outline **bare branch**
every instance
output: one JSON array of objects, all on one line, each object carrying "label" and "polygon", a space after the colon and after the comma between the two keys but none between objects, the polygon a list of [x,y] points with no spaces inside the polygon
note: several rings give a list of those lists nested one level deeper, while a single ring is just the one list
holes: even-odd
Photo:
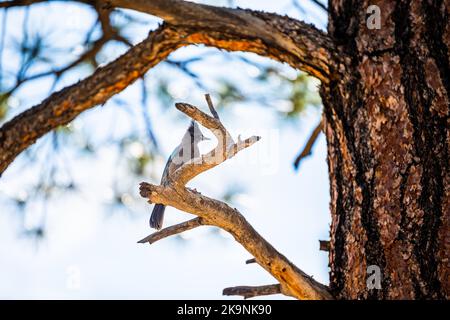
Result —
[{"label": "bare branch", "polygon": [[219,116],[216,110],[215,109],[210,96],[209,94],[205,94],[205,98],[206,100],[211,113],[214,117],[215,118],[219,120]]},{"label": "bare branch", "polygon": [[320,250],[323,251],[328,251],[326,252],[330,251],[330,241],[324,240],[319,240]]},{"label": "bare branch", "polygon": [[[299,269],[280,253],[258,233],[239,211],[230,207],[225,203],[205,196],[195,191],[186,188],[185,184],[198,174],[207,170],[230,158],[241,150],[253,144],[257,139],[238,140],[236,143],[230,138],[225,145],[220,145],[221,137],[230,135],[219,119],[215,118],[204,113],[194,106],[183,103],[177,103],[176,107],[190,117],[212,131],[218,138],[219,143],[213,151],[183,164],[169,179],[169,183],[162,185],[154,185],[142,182],[140,186],[140,193],[142,197],[146,198],[152,203],[167,205],[196,215],[202,218],[205,224],[216,226],[228,232],[254,257],[256,262],[277,279],[283,289],[283,293],[301,299],[333,299],[327,287],[319,283]],[[216,155],[215,162],[210,162],[213,154]],[[220,147],[225,147],[225,151],[221,150]]]},{"label": "bare branch", "polygon": [[49,0],[13,0],[11,1],[4,1],[1,3],[0,4],[0,8],[9,8],[22,6],[26,6],[31,5],[35,3],[45,2]]},{"label": "bare branch", "polygon": [[[147,39],[132,48],[121,57],[102,68],[98,68],[94,74],[84,80],[53,94],[41,103],[16,116],[0,128],[0,175],[19,154],[46,133],[71,121],[81,113],[99,104],[103,104],[115,94],[123,90],[178,48],[192,44],[203,44],[231,51],[242,51],[251,52],[287,63],[320,79],[324,82],[328,82],[328,66],[333,59],[332,43],[326,34],[305,23],[278,15],[247,10],[221,8],[188,2],[172,0],[108,1],[98,0],[107,10],[109,5],[142,11],[160,16],[172,24],[165,25],[150,33]],[[14,1],[16,5],[33,3],[33,1]],[[92,4],[92,1],[79,1]],[[284,29],[288,30],[286,34],[282,33]]]},{"label": "bare branch", "polygon": [[223,291],[223,295],[232,296],[237,295],[242,296],[246,299],[258,296],[278,294],[282,293],[280,284],[271,284],[273,285],[253,286],[240,286],[225,288]]},{"label": "bare branch", "polygon": [[137,243],[147,243],[151,244],[155,242],[164,238],[184,232],[195,228],[200,226],[205,225],[202,218],[196,216],[196,218],[189,220],[179,224],[168,227],[153,233],[142,239]]},{"label": "bare branch", "polygon": [[323,4],[323,3],[318,0],[310,0],[326,12],[328,12],[328,10],[327,6]]},{"label": "bare branch", "polygon": [[[179,184],[184,185],[190,180],[199,174],[220,164],[233,156],[240,151],[252,145],[261,139],[257,136],[253,136],[244,140],[239,139],[236,144],[230,134],[223,125],[218,117],[216,118],[206,114],[196,107],[186,103],[176,103],[176,108],[198,122],[206,128],[210,129],[216,137],[218,141],[218,145],[215,149],[204,155],[199,159],[193,159],[178,169],[171,178]],[[211,106],[213,113],[217,113],[212,105]]]},{"label": "bare branch", "polygon": [[323,125],[321,120],[317,126],[316,126],[308,140],[302,151],[301,151],[297,157],[294,162],[294,169],[298,169],[300,162],[305,158],[312,154],[311,153],[312,148],[318,137],[323,128]]},{"label": "bare branch", "polygon": [[[110,10],[101,9],[97,4],[93,2],[94,8],[98,15],[97,24],[99,21],[102,29],[102,36],[98,39],[92,42],[88,41],[92,32],[88,32],[88,35],[86,39],[85,46],[89,44],[89,48],[76,59],[65,66],[57,69],[53,69],[22,78],[19,77],[15,85],[6,92],[7,95],[11,95],[25,83],[31,81],[50,76],[55,76],[56,80],[60,78],[62,74],[78,66],[82,63],[88,61],[93,61],[96,56],[108,41],[115,40],[124,43],[130,47],[130,43],[111,25],[110,16]],[[39,3],[35,0],[30,2],[23,1],[18,2],[24,5],[28,4]]]},{"label": "bare branch", "polygon": [[209,35],[216,33],[232,35],[241,41],[242,45],[241,50],[248,52],[247,39],[255,39],[262,44],[264,52],[275,50],[279,52],[273,56],[285,55],[283,59],[294,67],[303,70],[327,83],[329,74],[329,66],[333,52],[333,44],[326,34],[310,25],[288,17],[275,14],[239,9],[219,7],[178,0],[104,0],[105,5],[135,10],[157,16],[174,26],[181,26],[196,32]]}]

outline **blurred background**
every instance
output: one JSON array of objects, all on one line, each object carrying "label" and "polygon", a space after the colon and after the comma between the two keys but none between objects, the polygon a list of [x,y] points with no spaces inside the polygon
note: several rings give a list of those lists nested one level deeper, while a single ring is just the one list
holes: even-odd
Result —
[{"label": "blurred background", "polygon": [[[325,138],[320,134],[312,149],[312,155],[304,159],[296,171],[293,164],[321,117],[321,103],[317,91],[318,81],[277,62],[248,53],[230,53],[200,46],[193,46],[179,50],[147,73],[144,79],[138,81],[103,105],[83,113],[71,123],[45,136],[18,157],[0,179],[0,299],[208,299],[237,298],[222,296],[222,288],[239,285],[259,285],[275,283],[274,279],[256,264],[246,265],[244,261],[252,257],[231,237],[217,228],[203,227],[158,242],[150,246],[135,243],[152,232],[147,222],[152,208],[137,192],[140,181],[159,182],[166,160],[185,132],[190,120],[175,109],[174,102],[183,101],[207,109],[203,94],[210,93],[224,123],[233,135],[261,135],[262,140],[230,160],[198,177],[188,185],[204,194],[224,201],[237,208],[267,240],[299,267],[319,281],[328,283],[328,253],[319,250],[319,239],[327,241],[330,220],[328,212],[329,193]],[[77,1],[46,1],[27,6],[6,8],[0,3],[0,125],[59,90],[88,76],[97,68],[115,59],[141,40],[162,21],[158,18],[126,10],[113,10],[105,21],[93,7]],[[197,1],[219,6],[240,7],[280,13],[309,22],[321,29],[326,29],[327,17],[322,2],[310,0],[285,0],[275,1],[243,0],[239,1]],[[164,222],[166,226],[192,218],[189,214],[168,207]],[[206,151],[214,146],[214,141],[202,143],[201,150]],[[212,138],[212,133],[203,128],[204,134]],[[286,299],[281,295],[268,297]]]}]

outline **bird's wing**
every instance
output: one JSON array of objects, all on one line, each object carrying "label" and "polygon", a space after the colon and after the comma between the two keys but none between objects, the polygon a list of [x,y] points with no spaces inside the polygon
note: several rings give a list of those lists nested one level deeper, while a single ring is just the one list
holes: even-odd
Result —
[{"label": "bird's wing", "polygon": [[162,175],[161,182],[165,182],[170,174],[172,174],[172,172],[179,166],[175,165],[180,161],[174,161],[175,158],[180,156],[179,154],[181,150],[179,146],[181,145],[177,146],[169,157],[167,161]]},{"label": "bird's wing", "polygon": [[185,145],[182,143],[174,149],[167,162],[162,175],[161,182],[165,182],[171,174],[185,163],[195,158],[200,156],[200,152],[197,144],[189,144]]}]

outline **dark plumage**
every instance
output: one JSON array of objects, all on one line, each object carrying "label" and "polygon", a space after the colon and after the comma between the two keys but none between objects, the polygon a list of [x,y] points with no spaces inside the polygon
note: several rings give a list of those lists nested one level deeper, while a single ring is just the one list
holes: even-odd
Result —
[{"label": "dark plumage", "polygon": [[[200,152],[198,147],[198,143],[209,138],[204,137],[200,129],[195,121],[192,121],[181,142],[174,150],[170,156],[167,162],[161,178],[161,184],[167,183],[168,177],[179,168],[183,164],[190,160],[200,156]],[[165,206],[161,204],[156,204],[152,212],[149,223],[151,228],[161,229],[163,222]]]}]

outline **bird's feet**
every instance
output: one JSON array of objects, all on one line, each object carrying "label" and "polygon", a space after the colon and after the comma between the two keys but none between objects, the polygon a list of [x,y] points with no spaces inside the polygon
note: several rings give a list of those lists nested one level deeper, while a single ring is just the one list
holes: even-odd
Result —
[{"label": "bird's feet", "polygon": [[188,189],[197,194],[201,194],[199,191],[198,192],[196,188],[190,189],[192,188],[190,188]]}]

